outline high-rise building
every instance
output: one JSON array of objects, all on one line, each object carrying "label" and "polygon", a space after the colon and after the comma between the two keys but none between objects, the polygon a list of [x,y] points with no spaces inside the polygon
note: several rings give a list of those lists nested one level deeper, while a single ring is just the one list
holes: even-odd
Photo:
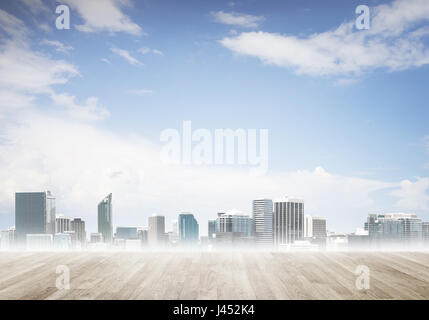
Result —
[{"label": "high-rise building", "polygon": [[429,242],[429,222],[423,222],[422,225],[422,236],[425,243],[428,244]]},{"label": "high-rise building", "polygon": [[148,218],[148,227],[149,225],[148,234],[148,244],[151,246],[164,245],[166,241],[168,238],[165,232],[165,217],[160,215],[153,215]]},{"label": "high-rise building", "polygon": [[208,241],[211,241],[216,233],[216,219],[212,219],[208,220]]},{"label": "high-rise building", "polygon": [[199,239],[199,226],[197,221],[192,213],[181,213],[178,218],[179,232],[179,238],[181,243],[184,244],[188,244],[197,243]]},{"label": "high-rise building", "polygon": [[56,215],[55,224],[55,233],[64,233],[71,230],[70,220],[71,219],[63,215]]},{"label": "high-rise building", "polygon": [[258,245],[273,245],[273,203],[271,199],[259,199],[257,200],[253,200],[253,216],[254,230],[255,240]]},{"label": "high-rise building", "polygon": [[17,241],[21,245],[25,244],[27,234],[55,234],[55,198],[49,190],[45,192],[31,192],[15,193],[15,221]]},{"label": "high-rise building", "polygon": [[290,244],[297,240],[301,240],[304,236],[304,202],[303,200],[287,197],[274,201],[274,219],[273,223],[274,229],[274,243],[277,245]]},{"label": "high-rise building", "polygon": [[111,193],[103,199],[98,205],[98,233],[101,233],[103,236],[104,242],[108,243],[112,243],[113,228],[112,221],[112,193]]},{"label": "high-rise building", "polygon": [[394,245],[392,246],[415,244],[421,242],[423,235],[423,223],[415,214],[395,213],[391,213],[387,214],[369,214],[366,225],[368,232],[371,245],[375,246]]},{"label": "high-rise building", "polygon": [[244,215],[239,212],[232,210],[230,212],[224,213],[218,213],[218,217],[216,220],[216,244],[236,243],[241,245],[248,244],[251,242],[253,243],[253,221],[248,215]]},{"label": "high-rise building", "polygon": [[86,238],[85,221],[79,218],[74,218],[71,222],[71,231],[74,231],[75,233],[76,240],[79,241],[83,246],[86,242]]}]

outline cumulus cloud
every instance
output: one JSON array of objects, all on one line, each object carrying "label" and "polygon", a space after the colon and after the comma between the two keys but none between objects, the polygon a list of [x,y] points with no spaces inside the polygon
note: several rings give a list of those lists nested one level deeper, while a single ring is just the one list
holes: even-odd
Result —
[{"label": "cumulus cloud", "polygon": [[382,68],[391,71],[395,71],[418,67],[429,63],[429,50],[423,39],[427,34],[427,28],[418,25],[429,20],[429,2],[425,0],[397,0],[389,5],[381,5],[372,9],[371,26],[370,30],[355,30],[354,21],[341,24],[338,28],[333,30],[314,34],[304,37],[259,31],[260,32],[244,32],[234,37],[226,37],[220,41],[223,46],[238,54],[259,58],[265,64],[290,68],[298,74],[304,74],[314,76],[357,76],[367,71]]},{"label": "cumulus cloud", "polygon": [[[53,59],[40,52],[32,51],[28,37],[28,30],[21,20],[0,9],[0,31],[6,34],[0,43],[0,74],[4,75],[0,79],[0,116],[12,112],[17,109],[33,106],[37,96],[49,96],[59,107],[65,107],[68,114],[76,118],[84,120],[94,120],[105,119],[108,115],[108,111],[98,103],[97,97],[90,97],[83,106],[75,103],[75,97],[70,95],[57,93],[54,89],[54,85],[65,84],[72,78],[80,75],[77,67],[66,61]],[[68,50],[68,47],[57,41],[50,41],[46,40],[42,43],[53,45],[60,49]]]},{"label": "cumulus cloud", "polygon": [[400,185],[400,189],[394,190],[389,194],[400,199],[396,203],[396,208],[407,210],[428,210],[429,195],[428,197],[427,192],[429,189],[429,178],[419,178],[414,182],[407,179],[402,181]]},{"label": "cumulus cloud", "polygon": [[248,14],[238,13],[233,12],[229,13],[227,12],[220,11],[216,12],[212,12],[211,14],[216,22],[224,24],[231,25],[248,28],[256,28],[260,26],[258,25],[266,19],[262,16],[256,16]]},{"label": "cumulus cloud", "polygon": [[138,66],[141,67],[145,65],[137,59],[132,56],[127,50],[121,49],[114,47],[112,47],[111,50],[113,53],[121,57],[131,64],[135,66]]},{"label": "cumulus cloud", "polygon": [[77,11],[84,21],[84,24],[80,25],[76,25],[76,30],[77,29],[83,32],[93,32],[106,31],[112,33],[122,32],[138,36],[142,34],[142,30],[140,26],[133,22],[122,10],[125,7],[131,7],[132,3],[126,0],[99,0],[95,1],[79,0],[65,0],[65,3],[69,5],[73,9]]},{"label": "cumulus cloud", "polygon": [[108,118],[110,115],[109,111],[100,105],[97,97],[91,97],[87,99],[85,105],[80,105],[75,102],[76,97],[66,93],[58,94],[52,93],[51,97],[55,104],[59,106],[63,106],[67,108],[67,113],[72,117],[79,120],[85,121],[89,121],[102,120]]}]

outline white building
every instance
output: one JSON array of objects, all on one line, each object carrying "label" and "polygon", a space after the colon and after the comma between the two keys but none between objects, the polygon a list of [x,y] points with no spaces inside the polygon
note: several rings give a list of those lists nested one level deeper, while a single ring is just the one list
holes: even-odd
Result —
[{"label": "white building", "polygon": [[273,243],[273,203],[271,199],[258,199],[253,201],[253,216],[254,230],[255,240],[258,245],[267,245],[271,246]]},{"label": "white building", "polygon": [[274,219],[273,223],[274,229],[274,244],[279,245],[292,243],[298,240],[302,240],[304,236],[304,200],[287,197],[284,198],[276,200],[274,203]]},{"label": "white building", "polygon": [[61,234],[67,231],[73,230],[71,228],[70,222],[70,218],[67,217],[63,215],[56,215],[55,224],[55,233],[59,233]]}]

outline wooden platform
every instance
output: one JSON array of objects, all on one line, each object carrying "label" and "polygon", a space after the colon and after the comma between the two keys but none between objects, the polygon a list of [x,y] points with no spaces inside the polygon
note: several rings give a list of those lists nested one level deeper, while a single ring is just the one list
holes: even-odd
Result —
[{"label": "wooden platform", "polygon": [[[9,253],[1,252],[0,257],[0,299],[235,299],[429,299],[429,253],[338,253],[334,252],[318,253],[285,253],[277,252],[255,253],[219,252],[117,252],[99,253],[93,252],[71,253]],[[354,273],[358,265],[367,265],[370,271],[370,289],[361,291],[356,288],[355,282],[357,277]],[[60,290],[56,289],[56,269],[58,265],[66,265],[70,270],[70,290]]]}]

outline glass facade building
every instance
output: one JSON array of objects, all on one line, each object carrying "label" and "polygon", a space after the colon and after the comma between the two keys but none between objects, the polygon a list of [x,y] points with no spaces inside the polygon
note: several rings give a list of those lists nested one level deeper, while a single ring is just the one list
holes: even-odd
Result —
[{"label": "glass facade building", "polygon": [[278,200],[274,202],[274,219],[273,223],[274,229],[274,242],[276,245],[291,244],[298,240],[302,240],[304,236],[304,201],[302,200],[285,197],[285,198]]},{"label": "glass facade building", "polygon": [[45,192],[31,192],[15,193],[15,217],[16,237],[18,244],[22,245],[25,244],[27,234],[55,234],[55,219],[56,213],[55,198],[49,190]]},{"label": "glass facade building", "polygon": [[103,199],[98,205],[98,233],[102,233],[104,242],[108,243],[112,243],[113,228],[112,221],[112,195],[111,193]]},{"label": "glass facade building", "polygon": [[193,214],[189,213],[181,213],[178,218],[179,236],[180,241],[182,244],[186,244],[197,243],[199,239],[199,227],[198,223]]}]

